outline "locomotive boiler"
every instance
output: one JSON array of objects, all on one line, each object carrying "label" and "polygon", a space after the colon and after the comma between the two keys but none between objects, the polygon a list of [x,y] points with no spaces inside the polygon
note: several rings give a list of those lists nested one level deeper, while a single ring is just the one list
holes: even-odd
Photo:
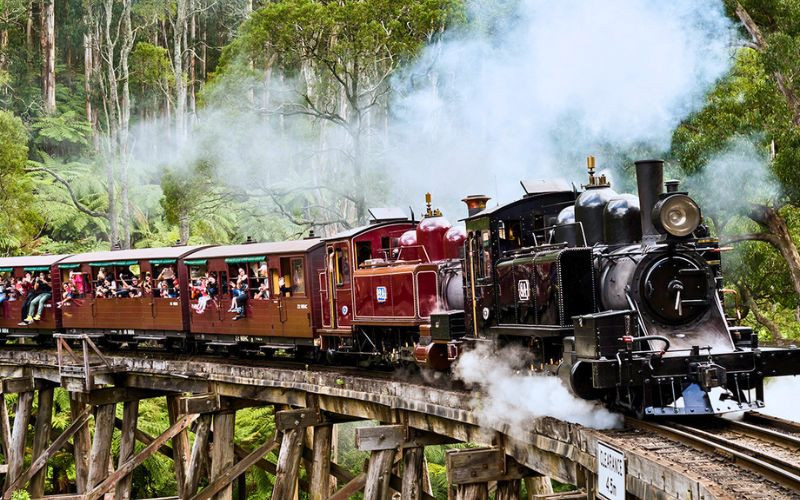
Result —
[{"label": "locomotive boiler", "polygon": [[[641,416],[698,415],[762,408],[764,377],[799,373],[800,350],[761,348],[751,328],[730,325],[722,306],[722,279],[719,244],[704,225],[699,205],[673,181],[663,181],[663,160],[636,161],[638,196],[616,193],[604,176],[596,176],[593,156],[588,158],[589,179],[581,191],[563,181],[524,182],[525,197],[506,205],[487,209],[485,196],[466,197],[469,214],[466,220],[464,311],[445,311],[431,316],[431,336],[420,343],[445,344],[451,361],[462,351],[478,343],[517,344],[530,350],[534,369],[559,375],[573,392],[582,398],[599,400]],[[453,320],[463,313],[463,324]]]}]

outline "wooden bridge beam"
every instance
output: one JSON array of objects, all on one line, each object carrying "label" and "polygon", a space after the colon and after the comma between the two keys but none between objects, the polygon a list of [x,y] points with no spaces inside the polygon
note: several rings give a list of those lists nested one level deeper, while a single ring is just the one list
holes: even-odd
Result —
[{"label": "wooden bridge beam", "polygon": [[[496,483],[496,500],[520,500],[522,479],[537,475],[537,473],[521,465],[505,454],[503,448],[495,446],[490,448],[455,450],[449,451],[446,456],[446,467],[449,482],[457,500],[478,500],[488,498],[489,488],[489,482]],[[529,486],[529,499],[532,494]]]}]

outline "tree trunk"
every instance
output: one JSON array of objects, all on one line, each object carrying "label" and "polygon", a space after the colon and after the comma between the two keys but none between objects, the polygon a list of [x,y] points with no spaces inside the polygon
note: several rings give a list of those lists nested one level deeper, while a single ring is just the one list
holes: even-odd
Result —
[{"label": "tree trunk", "polygon": [[183,67],[183,62],[184,50],[183,43],[187,20],[188,0],[176,0],[176,16],[173,25],[173,71],[174,75],[176,92],[175,111],[175,119],[177,136],[181,140],[185,137],[186,131],[186,124],[185,120],[186,110],[186,82]]},{"label": "tree trunk", "polygon": [[42,67],[42,78],[43,106],[45,114],[53,114],[56,110],[55,85],[55,23],[54,0],[43,0],[41,4],[41,35]]},{"label": "tree trunk", "polygon": [[788,265],[790,275],[797,300],[800,300],[800,252],[792,238],[786,221],[780,214],[777,208],[764,205],[758,205],[750,212],[750,218],[756,222],[768,231],[769,235],[763,235],[762,240],[771,243],[780,253]]},{"label": "tree trunk", "polygon": [[26,50],[29,64],[33,55],[34,46],[33,35],[33,25],[34,21],[33,8],[33,0],[28,0],[27,4],[26,15],[27,13],[26,22],[26,26],[25,30],[26,36]]},{"label": "tree trunk", "polygon": [[120,54],[120,78],[122,86],[119,114],[119,140],[118,151],[121,167],[122,198],[123,242],[123,248],[131,248],[131,228],[132,218],[129,191],[129,178],[128,174],[129,152],[130,95],[129,86],[129,57],[134,41],[131,19],[131,0],[123,0],[122,24],[123,28],[121,32],[122,40]]},{"label": "tree trunk", "polygon": [[179,220],[179,233],[180,243],[187,246],[190,235],[190,219],[188,213],[180,213]]},{"label": "tree trunk", "polygon": [[743,302],[753,313],[757,322],[761,324],[769,330],[772,336],[773,340],[783,339],[784,338],[776,324],[762,313],[759,306],[755,301],[749,288],[746,284],[741,283],[739,286]]},{"label": "tree trunk", "polygon": [[196,58],[195,45],[197,26],[195,8],[195,0],[190,0],[190,12],[191,12],[187,37],[187,49],[189,72],[188,70],[189,88],[188,96],[189,104],[189,113],[194,117],[196,110]]}]

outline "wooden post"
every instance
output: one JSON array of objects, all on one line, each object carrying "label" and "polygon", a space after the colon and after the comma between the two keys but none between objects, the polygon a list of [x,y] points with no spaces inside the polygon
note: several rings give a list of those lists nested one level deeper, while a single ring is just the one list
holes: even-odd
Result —
[{"label": "wooden post", "polygon": [[[173,459],[178,489],[178,496],[181,498],[187,498],[184,489],[186,485],[186,478],[187,462],[190,453],[188,433],[187,430],[183,430],[172,439]],[[179,396],[166,396],[170,425],[174,424],[179,419]]]},{"label": "wooden post", "polygon": [[172,425],[140,452],[134,456],[121,466],[101,483],[85,495],[81,496],[82,500],[97,500],[112,489],[121,478],[129,474],[139,465],[158,450],[166,441],[171,439],[174,435],[188,427],[197,417],[196,413],[192,415],[183,415],[176,423]]},{"label": "wooden post", "polygon": [[0,394],[0,398],[2,398],[2,404],[0,404],[0,433],[2,440],[2,447],[3,453],[7,461],[10,454],[11,438],[11,427],[8,412],[8,408],[6,403],[4,394]]},{"label": "wooden post", "polygon": [[521,488],[521,480],[518,479],[497,481],[497,490],[495,496],[495,500],[520,500]]},{"label": "wooden post", "polygon": [[553,494],[552,483],[549,476],[532,476],[524,478],[529,500],[533,499],[535,495],[548,495]]},{"label": "wooden post", "polygon": [[283,500],[293,498],[295,493],[303,442],[305,427],[295,427],[284,431],[277,464],[277,469],[273,491],[272,500]]},{"label": "wooden post", "polygon": [[421,492],[424,491],[423,469],[424,457],[424,447],[415,447],[413,448],[407,448],[403,450],[403,460],[404,466],[402,480],[402,498],[410,500],[419,500],[421,497]]},{"label": "wooden post", "polygon": [[5,485],[10,485],[21,474],[24,461],[25,447],[25,440],[30,417],[34,392],[30,392],[24,392],[19,394],[17,408],[14,419],[11,440],[10,453],[8,457],[8,471]]},{"label": "wooden post", "polygon": [[[213,481],[221,477],[234,463],[234,435],[235,413],[229,412],[221,412],[213,415],[213,427],[214,435],[211,453],[211,468],[210,479]],[[220,500],[232,500],[232,486],[228,484],[216,494],[215,499]]]},{"label": "wooden post", "polygon": [[197,491],[198,486],[203,463],[205,463],[207,458],[206,454],[207,452],[210,432],[211,415],[204,414],[199,417],[195,431],[195,439],[192,447],[190,460],[188,466],[185,490],[185,494],[189,497],[193,496]]},{"label": "wooden post", "polygon": [[[87,492],[87,482],[89,465],[89,456],[91,445],[91,436],[89,426],[87,425],[80,428],[76,433],[74,439],[74,457],[76,472],[76,489],[79,494]],[[84,410],[86,405],[77,400],[74,393],[70,393],[70,406],[71,420],[74,422]]]},{"label": "wooden post", "polygon": [[428,494],[432,496],[433,492],[428,466],[428,462],[423,452],[422,475],[422,483],[423,491]]},{"label": "wooden post", "polygon": [[322,500],[330,496],[331,486],[331,477],[330,473],[331,465],[331,450],[333,429],[333,425],[324,425],[313,428],[313,444],[312,448],[313,458],[310,473],[310,485],[309,500]]},{"label": "wooden post", "polygon": [[33,461],[29,469],[23,473],[12,483],[7,483],[7,488],[3,495],[4,500],[10,499],[14,491],[22,487],[38,472],[44,467],[49,459],[66,445],[68,440],[73,436],[76,431],[86,425],[90,416],[88,408],[76,419],[60,434],[55,438],[53,442],[37,459]]},{"label": "wooden post", "polygon": [[[32,454],[32,461],[35,461],[43,452],[47,447],[51,429],[54,389],[51,385],[39,390],[38,397],[38,408],[36,418]],[[46,465],[32,477],[29,488],[29,493],[32,498],[36,498],[44,496],[45,479],[47,474],[47,467]]]},{"label": "wooden post", "polygon": [[455,493],[455,500],[488,500],[488,483],[473,483],[471,484],[467,484],[457,485]]},{"label": "wooden post", "polygon": [[393,448],[388,450],[378,450],[371,452],[367,472],[364,493],[364,500],[388,500],[390,497],[390,489],[389,485],[391,474],[391,470],[395,453]]},{"label": "wooden post", "polygon": [[116,404],[105,404],[97,407],[95,418],[95,430],[92,442],[87,483],[87,489],[90,490],[102,482],[108,474],[108,462],[110,458],[112,439],[114,428],[114,424]]},{"label": "wooden post", "polygon": [[[125,464],[134,454],[136,438],[135,433],[138,423],[139,400],[132,401],[128,401],[123,404],[123,423],[121,433],[118,466]],[[126,500],[130,499],[132,479],[132,475],[127,475],[117,483],[115,491],[115,500]]]}]

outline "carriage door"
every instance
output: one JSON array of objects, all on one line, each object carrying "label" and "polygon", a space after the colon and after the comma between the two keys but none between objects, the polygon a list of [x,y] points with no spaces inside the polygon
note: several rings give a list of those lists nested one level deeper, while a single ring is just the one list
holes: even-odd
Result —
[{"label": "carriage door", "polygon": [[351,280],[351,275],[352,271],[350,249],[349,243],[347,241],[334,243],[333,248],[333,254],[328,256],[333,268],[332,279],[331,295],[335,297],[334,315],[336,328],[348,328],[352,325],[353,312]]}]

